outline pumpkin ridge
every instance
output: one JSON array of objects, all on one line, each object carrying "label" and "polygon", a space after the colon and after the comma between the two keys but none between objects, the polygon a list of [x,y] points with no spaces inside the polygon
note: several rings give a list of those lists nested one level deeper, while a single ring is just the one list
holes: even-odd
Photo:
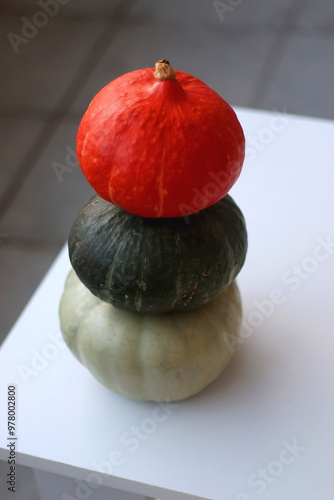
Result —
[{"label": "pumpkin ridge", "polygon": [[[178,267],[176,276],[175,285],[175,299],[171,304],[168,310],[168,311],[172,311],[179,302],[180,298],[183,294],[184,286],[182,285],[182,281],[180,277],[183,265],[182,260],[181,260]],[[180,235],[177,233],[174,234],[175,248],[175,252],[176,258],[178,257],[180,260],[182,256],[180,249]]]},{"label": "pumpkin ridge", "polygon": [[[182,106],[179,100],[173,102],[172,106],[168,98],[170,97],[168,94],[167,99],[160,100],[159,108],[156,112],[156,120],[157,130],[161,131],[162,140],[161,149],[161,154],[159,157],[159,170],[157,177],[158,206],[155,217],[160,218],[164,213],[164,204],[166,196],[170,195],[171,198],[175,197],[175,187],[178,192],[181,188],[177,185],[175,186],[175,174],[174,170],[168,168],[169,164],[168,158],[174,153],[175,146],[170,143],[169,137],[178,136],[182,133],[183,136],[187,135],[187,127],[180,127],[180,123],[185,125],[186,121]],[[164,119],[163,128],[160,124],[160,116],[163,115]],[[178,159],[183,167],[184,161],[182,154]],[[158,85],[164,85],[164,81]],[[156,128],[153,124],[152,129]],[[178,167],[175,163],[174,167]],[[191,173],[189,172],[189,178]],[[178,84],[178,82],[173,82]],[[171,94],[175,97],[173,93]],[[182,98],[183,101],[183,93]]]}]

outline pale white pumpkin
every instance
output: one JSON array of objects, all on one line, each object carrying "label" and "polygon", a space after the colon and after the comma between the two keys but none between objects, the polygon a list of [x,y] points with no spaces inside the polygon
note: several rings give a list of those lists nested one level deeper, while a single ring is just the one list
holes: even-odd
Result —
[{"label": "pale white pumpkin", "polygon": [[192,311],[155,314],[140,314],[119,309],[95,297],[81,282],[72,269],[68,276],[60,304],[60,325],[65,342],[76,357],[103,384],[115,392],[132,399],[158,401],[175,401],[184,399],[198,393],[219,376],[232,356],[240,329],[241,319],[241,307],[239,291],[234,281],[219,298]]}]

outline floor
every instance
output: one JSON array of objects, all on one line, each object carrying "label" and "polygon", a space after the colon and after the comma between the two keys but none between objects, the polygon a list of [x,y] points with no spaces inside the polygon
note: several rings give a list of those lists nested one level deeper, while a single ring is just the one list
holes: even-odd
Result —
[{"label": "floor", "polygon": [[0,85],[0,147],[1,153],[0,182],[0,344],[5,337],[66,240],[75,216],[93,193],[81,172],[74,153],[76,133],[80,120],[92,97],[107,83],[121,74],[144,67],[152,67],[157,59],[168,58],[174,68],[190,73],[203,80],[223,96],[231,105],[271,110],[334,120],[334,0],[182,0],[35,0],[1,0],[0,51],[2,74]]}]

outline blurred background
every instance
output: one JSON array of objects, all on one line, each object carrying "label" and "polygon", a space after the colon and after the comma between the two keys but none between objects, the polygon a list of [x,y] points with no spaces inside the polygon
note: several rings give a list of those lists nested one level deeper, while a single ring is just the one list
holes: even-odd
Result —
[{"label": "blurred background", "polygon": [[[80,171],[74,154],[76,133],[80,120],[90,101],[99,90],[113,79],[127,72],[144,67],[152,67],[158,59],[167,58],[175,69],[190,73],[206,82],[233,106],[276,111],[334,120],[334,0],[93,0],[0,0],[1,25],[0,140],[1,161],[0,166],[0,339],[1,343],[65,242],[76,215],[93,193]],[[18,492],[18,499],[37,498],[25,483],[24,493]]]}]

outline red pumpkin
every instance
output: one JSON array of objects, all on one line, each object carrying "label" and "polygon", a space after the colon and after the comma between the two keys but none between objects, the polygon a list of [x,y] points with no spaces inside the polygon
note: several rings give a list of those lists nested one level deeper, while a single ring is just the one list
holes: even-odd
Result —
[{"label": "red pumpkin", "polygon": [[239,176],[245,155],[245,141],[242,129],[234,111],[220,96],[203,82],[188,74],[173,70],[167,61],[163,60],[156,63],[156,69],[148,68],[130,72],[111,82],[95,96],[83,117],[79,127],[77,139],[77,156],[83,172],[90,184],[101,197],[134,214],[146,217],[176,217],[188,215],[213,205],[225,196]]}]

